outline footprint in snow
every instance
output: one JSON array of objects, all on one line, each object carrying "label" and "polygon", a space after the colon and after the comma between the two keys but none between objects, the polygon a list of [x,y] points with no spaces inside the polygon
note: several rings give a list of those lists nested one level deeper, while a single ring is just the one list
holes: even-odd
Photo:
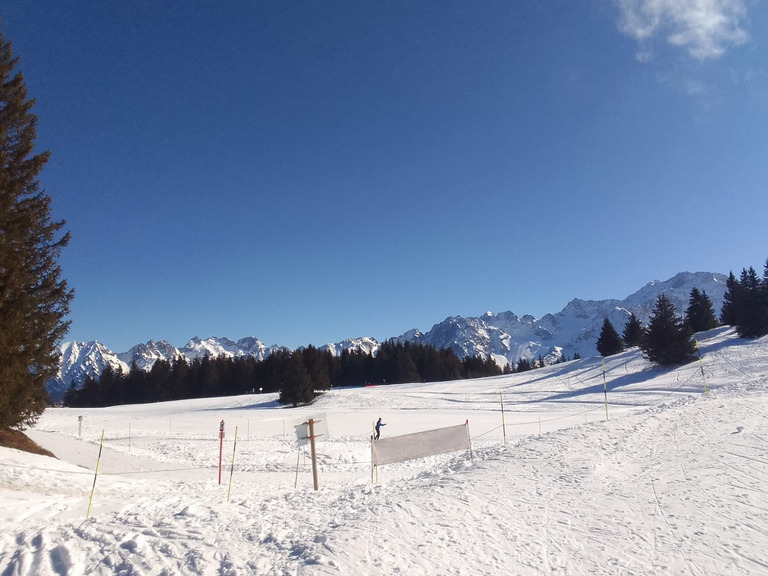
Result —
[{"label": "footprint in snow", "polygon": [[735,432],[732,432],[732,434],[736,434],[741,433],[744,429],[744,427],[742,426],[738,426]]}]

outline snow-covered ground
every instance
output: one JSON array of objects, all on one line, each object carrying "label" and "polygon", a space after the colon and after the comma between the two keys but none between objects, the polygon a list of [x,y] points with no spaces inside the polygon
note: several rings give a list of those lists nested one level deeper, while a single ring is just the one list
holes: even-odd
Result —
[{"label": "snow-covered ground", "polygon": [[[606,359],[607,419],[601,358],[588,358],[526,373],[481,380],[342,389],[327,393],[310,408],[280,408],[273,396],[259,395],[98,409],[50,409],[28,435],[57,455],[58,460],[0,448],[0,576],[63,574],[359,575],[664,574],[721,575],[768,574],[768,339],[742,341],[728,328],[699,335],[708,395],[698,361],[670,371],[650,365],[636,349]],[[370,464],[370,427],[379,416],[387,425],[381,432],[387,437],[469,422],[473,450],[378,467],[374,484]],[[326,420],[329,436],[317,444],[320,489],[314,492],[308,447],[297,449],[293,424],[309,417]],[[219,421],[227,423],[219,485]]]}]

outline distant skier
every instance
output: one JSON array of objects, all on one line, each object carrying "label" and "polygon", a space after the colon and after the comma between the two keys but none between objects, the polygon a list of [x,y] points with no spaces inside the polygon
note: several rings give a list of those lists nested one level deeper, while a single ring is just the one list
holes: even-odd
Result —
[{"label": "distant skier", "polygon": [[381,427],[387,425],[384,423],[382,423],[381,418],[379,418],[375,426],[375,440],[378,440],[380,436],[380,431]]}]

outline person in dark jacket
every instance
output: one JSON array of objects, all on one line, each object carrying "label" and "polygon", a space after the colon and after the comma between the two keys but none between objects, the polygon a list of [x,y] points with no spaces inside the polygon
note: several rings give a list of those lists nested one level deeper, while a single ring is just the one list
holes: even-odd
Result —
[{"label": "person in dark jacket", "polygon": [[381,427],[387,425],[384,423],[382,423],[381,418],[379,418],[375,426],[375,439],[378,440],[380,436],[380,429]]}]

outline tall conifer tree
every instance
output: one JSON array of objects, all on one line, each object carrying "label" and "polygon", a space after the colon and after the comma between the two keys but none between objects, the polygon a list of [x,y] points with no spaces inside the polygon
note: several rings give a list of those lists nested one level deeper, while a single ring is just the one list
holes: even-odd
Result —
[{"label": "tall conifer tree", "polygon": [[738,282],[731,270],[726,281],[726,290],[724,294],[723,305],[721,310],[720,319],[721,324],[729,326],[733,326],[737,324],[737,317],[738,295],[739,287]]},{"label": "tall conifer tree", "polygon": [[648,328],[640,346],[647,358],[653,362],[663,365],[683,364],[692,360],[695,349],[690,328],[684,320],[678,316],[673,305],[666,295],[662,294],[658,297]]},{"label": "tall conifer tree", "polygon": [[736,308],[736,325],[738,334],[744,338],[755,338],[768,334],[768,300],[765,296],[764,286],[753,267],[743,269],[740,277],[737,303]]},{"label": "tall conifer tree", "polygon": [[622,335],[625,345],[628,347],[638,346],[640,343],[644,333],[644,326],[633,312],[630,317],[625,326]]},{"label": "tall conifer tree", "polygon": [[605,317],[600,336],[597,341],[596,347],[599,353],[603,356],[608,356],[616,354],[624,350],[624,343],[608,318]]},{"label": "tall conifer tree", "polygon": [[763,289],[767,291],[768,291],[768,257],[764,265],[764,268],[762,280]]},{"label": "tall conifer tree", "polygon": [[686,318],[693,332],[699,332],[712,329],[718,326],[718,322],[710,298],[707,296],[706,291],[701,291],[697,288],[693,288],[690,295],[689,304],[686,313]]},{"label": "tall conifer tree", "polygon": [[279,397],[279,402],[283,404],[292,404],[293,407],[311,402],[314,398],[314,389],[308,372],[305,366],[301,350],[295,350],[287,359],[282,376],[282,384]]},{"label": "tall conifer tree", "polygon": [[45,408],[47,397],[45,382],[55,375],[59,360],[57,345],[68,329],[69,322],[65,322],[73,292],[68,288],[57,262],[61,250],[69,241],[69,233],[61,234],[65,221],[53,222],[50,217],[50,197],[41,190],[37,178],[49,156],[48,152],[34,154],[37,118],[31,111],[35,101],[27,98],[26,86],[22,73],[14,71],[19,59],[14,58],[10,42],[0,32],[0,428],[23,428],[34,423]]},{"label": "tall conifer tree", "polygon": [[762,328],[761,332],[763,335],[768,334],[768,259],[766,259],[762,278],[760,282],[759,293],[760,291],[760,315],[762,323]]}]

